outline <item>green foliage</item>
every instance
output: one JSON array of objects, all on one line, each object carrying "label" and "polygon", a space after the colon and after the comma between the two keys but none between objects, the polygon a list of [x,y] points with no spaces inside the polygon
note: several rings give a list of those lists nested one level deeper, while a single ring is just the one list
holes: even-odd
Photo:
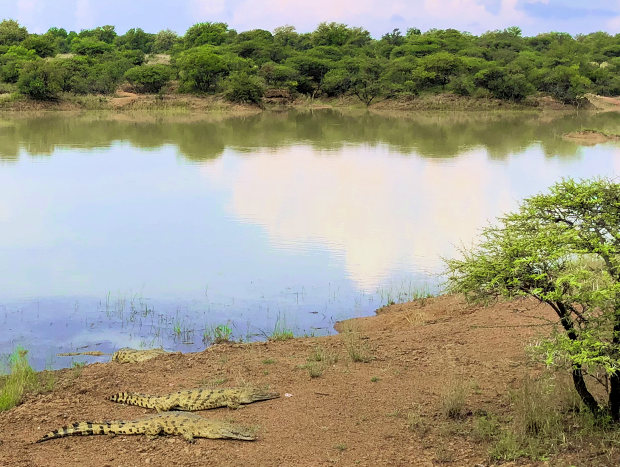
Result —
[{"label": "green foliage", "polygon": [[[0,22],[0,80],[14,83],[26,61],[71,52],[91,59],[87,73],[80,69],[79,78],[64,77],[65,85],[79,93],[111,92],[128,68],[143,65],[145,54],[167,53],[174,69],[178,65],[180,92],[218,92],[224,89],[219,85],[231,73],[258,75],[269,85],[312,96],[355,95],[368,106],[380,96],[394,97],[449,92],[464,96],[491,97],[518,102],[538,93],[550,95],[567,104],[579,105],[587,92],[610,96],[620,94],[620,44],[618,37],[602,32],[574,37],[568,34],[553,32],[525,38],[518,27],[488,32],[479,36],[451,29],[432,29],[423,33],[418,28],[410,28],[404,36],[397,28],[375,41],[365,29],[334,22],[319,24],[313,32],[300,34],[291,26],[277,27],[273,33],[261,28],[238,33],[222,22],[203,22],[191,26],[182,38],[168,28],[153,35],[136,27],[119,36],[111,24],[77,32],[52,27],[44,34],[30,34],[14,20]],[[13,46],[32,51],[30,57],[16,51]],[[110,56],[122,61],[121,67],[110,64]]]},{"label": "green foliage", "polygon": [[525,200],[518,211],[501,218],[499,225],[484,228],[479,246],[463,252],[463,259],[447,260],[450,291],[463,293],[472,300],[485,301],[501,296],[506,297],[531,296],[549,305],[557,314],[562,330],[540,345],[548,364],[566,365],[572,374],[576,389],[586,406],[594,413],[600,413],[600,404],[587,388],[583,373],[596,374],[600,372],[611,377],[608,408],[615,420],[620,419],[620,364],[617,349],[620,344],[620,185],[612,180],[599,179],[577,182],[568,179],[554,185],[548,194],[541,194]]},{"label": "green foliage", "polygon": [[257,76],[249,74],[245,72],[232,72],[226,79],[223,84],[225,98],[232,102],[240,102],[261,104],[264,93],[264,85],[262,80]]},{"label": "green foliage", "polygon": [[19,25],[17,21],[9,19],[10,20],[3,20],[0,24],[0,46],[4,45],[5,46],[17,45],[27,37],[28,33],[26,28]]},{"label": "green foliage", "polygon": [[179,43],[179,38],[177,34],[169,29],[167,29],[158,32],[155,36],[153,41],[152,48],[152,53],[165,53],[171,51],[176,44]]},{"label": "green foliage", "polygon": [[34,388],[37,386],[37,376],[33,369],[29,365],[27,357],[27,351],[18,346],[15,351],[9,356],[9,374],[0,378],[0,412],[8,410],[14,407],[20,403],[25,392]]},{"label": "green foliage", "polygon": [[147,93],[157,93],[168,83],[172,75],[172,71],[171,66],[159,64],[153,65],[144,65],[131,68],[125,72],[125,78],[138,92]]},{"label": "green foliage", "polygon": [[16,83],[19,77],[20,70],[24,67],[26,63],[36,60],[37,56],[35,51],[27,49],[22,46],[11,46],[4,55],[0,56],[0,79],[5,82],[12,83]]},{"label": "green foliage", "polygon": [[51,63],[41,59],[36,61],[27,63],[21,71],[17,85],[20,92],[25,95],[33,99],[40,100],[48,100],[55,99],[62,88],[62,76],[58,69]]},{"label": "green foliage", "polygon": [[187,49],[207,45],[211,45],[218,46],[223,44],[229,35],[228,24],[219,22],[217,23],[206,22],[195,24],[188,29],[184,37],[185,46]]},{"label": "green foliage", "polygon": [[216,53],[213,47],[207,45],[190,49],[182,53],[176,61],[179,71],[179,79],[182,90],[190,92],[206,92],[214,90],[220,79],[228,73],[228,68],[224,60],[220,55]]},{"label": "green foliage", "polygon": [[85,37],[83,38],[78,38],[74,39],[71,43],[71,47],[72,51],[80,55],[91,56],[101,55],[105,53],[113,50],[114,46],[106,42],[97,39],[93,37]]},{"label": "green foliage", "polygon": [[131,50],[140,51],[144,54],[150,53],[155,39],[155,35],[144,32],[141,28],[131,28],[124,35],[116,37],[115,43],[118,48],[122,50]]},{"label": "green foliage", "polygon": [[34,50],[38,56],[43,58],[46,57],[53,56],[56,54],[58,47],[54,37],[48,34],[42,35],[31,34],[23,41],[21,45],[27,49]]}]

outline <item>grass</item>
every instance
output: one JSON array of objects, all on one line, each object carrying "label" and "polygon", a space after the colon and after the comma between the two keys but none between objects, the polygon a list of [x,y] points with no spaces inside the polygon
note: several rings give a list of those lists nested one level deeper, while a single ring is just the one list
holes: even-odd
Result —
[{"label": "grass", "polygon": [[287,327],[284,318],[278,317],[272,333],[268,338],[271,341],[283,341],[295,338],[294,337],[293,331]]},{"label": "grass", "polygon": [[490,440],[489,456],[492,461],[513,461],[523,457],[536,461],[544,461],[562,451],[588,451],[587,460],[590,465],[610,465],[615,463],[620,453],[620,429],[605,418],[596,418],[582,406],[570,381],[552,373],[545,373],[537,378],[526,377],[519,388],[511,392],[510,397],[512,416],[502,424],[497,418],[490,416],[477,420],[474,426],[474,436],[481,440]]},{"label": "grass", "polygon": [[55,380],[51,373],[47,372],[37,373],[33,370],[28,361],[27,356],[28,351],[18,346],[8,359],[9,365],[9,374],[0,377],[0,411],[6,411],[20,404],[26,392],[35,392],[37,393],[50,391],[55,384]]},{"label": "grass", "polygon": [[464,417],[464,411],[467,394],[467,389],[465,385],[455,379],[448,383],[440,399],[442,412],[447,418],[454,419],[458,419]]},{"label": "grass", "polygon": [[203,334],[203,342],[216,344],[225,343],[231,342],[232,332],[233,334],[232,328],[227,324],[221,324],[213,327],[206,328]]},{"label": "grass", "polygon": [[310,377],[314,379],[320,377],[328,366],[333,365],[338,362],[338,354],[335,353],[320,346],[316,346],[308,357],[307,362],[303,367],[307,369]]},{"label": "grass", "polygon": [[353,362],[357,362],[368,363],[373,359],[372,352],[365,336],[362,336],[360,332],[353,326],[349,325],[343,331],[342,336],[347,353]]}]

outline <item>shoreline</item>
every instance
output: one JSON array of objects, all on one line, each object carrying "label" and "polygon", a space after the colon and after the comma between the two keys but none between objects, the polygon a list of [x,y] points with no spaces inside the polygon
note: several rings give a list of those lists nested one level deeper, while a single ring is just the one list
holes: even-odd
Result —
[{"label": "shoreline", "polygon": [[[242,344],[224,342],[195,353],[163,355],[141,363],[101,363],[54,371],[55,385],[47,392],[27,395],[21,405],[0,414],[0,463],[4,465],[38,465],[63,461],[71,464],[94,465],[94,461],[116,465],[201,465],[207,457],[215,465],[324,465],[335,463],[346,465],[431,465],[448,462],[458,465],[497,463],[489,457],[495,438],[480,435],[479,423],[497,423],[496,431],[510,426],[514,410],[509,395],[523,385],[524,378],[533,378],[542,373],[542,365],[533,363],[526,355],[525,345],[551,332],[551,326],[540,319],[552,318],[554,312],[529,299],[498,303],[485,308],[466,304],[460,297],[445,295],[379,308],[374,316],[345,320],[335,325],[340,334],[321,337],[306,337]],[[149,415],[148,409],[111,403],[108,396],[121,390],[160,394],[196,387],[220,388],[245,385],[266,386],[280,393],[281,398],[245,406],[242,410],[218,409],[198,413],[205,417],[228,420],[258,429],[258,441],[251,443],[199,439],[192,446],[178,437],[162,437],[148,442],[141,436],[94,436],[66,438],[39,444],[31,444],[46,432],[77,421],[128,420]],[[549,454],[556,463],[604,465],[611,452],[589,446],[584,438],[582,452],[571,444]],[[446,403],[455,403],[455,391],[463,391],[457,418],[445,416]]]},{"label": "shoreline", "polygon": [[[351,96],[343,98],[299,98],[291,100],[265,99],[262,106],[247,104],[231,103],[216,95],[164,94],[165,95],[137,94],[123,91],[110,96],[96,95],[74,95],[66,94],[56,101],[37,101],[13,94],[0,95],[0,112],[21,112],[46,111],[59,112],[92,111],[112,111],[120,113],[135,111],[192,113],[196,112],[238,114],[250,114],[269,111],[310,110],[328,109],[379,112],[444,111],[520,111],[539,113],[549,111],[575,112],[581,109],[574,106],[566,105],[547,97],[530,99],[520,103],[487,98],[471,98],[448,94],[429,95],[406,99],[387,99],[379,100],[367,107],[356,98]],[[598,110],[594,105],[587,109],[580,110]]]}]

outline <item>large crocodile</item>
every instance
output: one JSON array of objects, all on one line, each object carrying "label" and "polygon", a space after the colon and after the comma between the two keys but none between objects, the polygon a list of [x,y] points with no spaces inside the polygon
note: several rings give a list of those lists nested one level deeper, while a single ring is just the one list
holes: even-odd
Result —
[{"label": "large crocodile", "polygon": [[235,425],[224,421],[207,419],[198,415],[181,412],[173,411],[148,416],[140,419],[129,421],[116,421],[96,423],[90,422],[78,422],[48,433],[35,442],[37,443],[53,439],[76,435],[116,435],[120,434],[131,435],[143,434],[149,437],[154,437],[161,434],[180,435],[189,442],[193,442],[195,438],[228,439],[255,441],[255,431],[251,428]]},{"label": "large crocodile", "polygon": [[153,408],[160,412],[172,410],[195,411],[222,407],[237,408],[243,404],[248,404],[258,401],[273,399],[279,397],[279,393],[271,392],[262,389],[250,387],[241,387],[237,388],[217,389],[196,389],[184,390],[160,396],[127,392],[121,392],[111,396],[110,400],[116,402],[148,408]]}]

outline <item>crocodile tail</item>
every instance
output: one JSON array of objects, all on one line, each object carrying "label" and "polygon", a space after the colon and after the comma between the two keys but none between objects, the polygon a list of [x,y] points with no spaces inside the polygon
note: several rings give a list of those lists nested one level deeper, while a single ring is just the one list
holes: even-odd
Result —
[{"label": "crocodile tail", "polygon": [[36,441],[38,443],[53,439],[76,435],[91,435],[108,434],[110,431],[110,422],[101,423],[83,422],[77,422],[73,424],[65,426],[61,428],[50,432],[44,435],[43,437]]},{"label": "crocodile tail", "polygon": [[148,408],[154,408],[155,404],[151,401],[152,397],[145,394],[136,393],[128,392],[120,392],[111,396],[110,396],[109,400],[114,402],[121,403],[129,405],[133,405]]}]

